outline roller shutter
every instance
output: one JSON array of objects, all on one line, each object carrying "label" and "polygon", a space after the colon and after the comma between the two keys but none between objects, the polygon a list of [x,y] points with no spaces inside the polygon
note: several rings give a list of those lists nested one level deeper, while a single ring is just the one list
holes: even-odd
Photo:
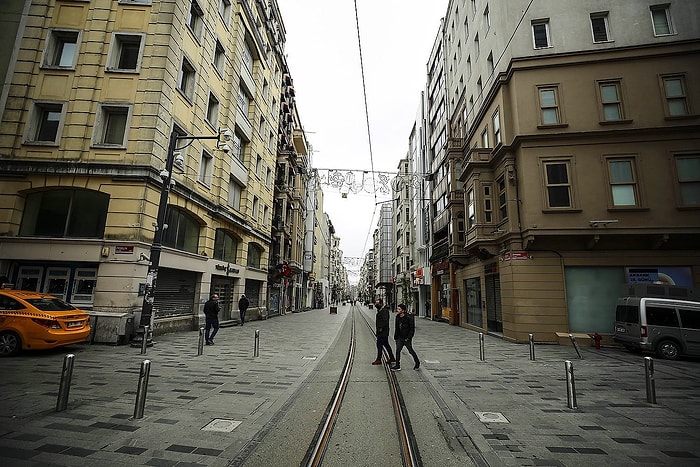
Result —
[{"label": "roller shutter", "polygon": [[195,291],[197,279],[197,273],[188,271],[164,268],[160,268],[158,274],[154,299],[154,313],[156,319],[174,316],[193,315],[195,307]]}]

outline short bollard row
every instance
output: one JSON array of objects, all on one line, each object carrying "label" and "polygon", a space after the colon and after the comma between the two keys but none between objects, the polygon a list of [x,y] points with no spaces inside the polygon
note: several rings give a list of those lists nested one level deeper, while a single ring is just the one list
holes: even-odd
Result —
[{"label": "short bollard row", "polygon": [[[565,360],[567,402],[567,406],[571,409],[577,409],[575,382],[573,363],[569,360]],[[650,357],[644,357],[647,402],[653,404],[657,404],[655,386],[653,359]],[[480,361],[485,361],[485,350],[484,333],[479,332],[479,357]],[[534,334],[528,334],[529,348],[529,359],[535,362],[535,349]],[[575,337],[569,333],[569,338],[577,354],[579,359],[583,358]]]}]

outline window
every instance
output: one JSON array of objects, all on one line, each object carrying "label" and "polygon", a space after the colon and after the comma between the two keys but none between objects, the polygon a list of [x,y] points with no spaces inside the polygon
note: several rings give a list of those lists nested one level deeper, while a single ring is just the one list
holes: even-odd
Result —
[{"label": "window", "polygon": [[229,23],[231,7],[231,3],[230,0],[219,0],[219,14],[225,24],[228,25]]},{"label": "window", "polygon": [[470,228],[476,226],[475,205],[475,201],[474,188],[469,188],[467,195],[467,204],[468,222],[467,227]]},{"label": "window", "polygon": [[231,263],[237,263],[237,253],[239,242],[238,238],[223,229],[216,229],[215,242],[213,254],[213,258],[219,260]]},{"label": "window", "polygon": [[507,202],[507,189],[506,184],[505,177],[501,177],[497,180],[498,190],[498,194],[499,210],[500,220],[504,220],[508,217]]},{"label": "window", "polygon": [[667,115],[672,117],[689,115],[689,111],[686,92],[685,77],[681,75],[675,75],[671,76],[662,76],[663,88],[667,105],[666,106]]},{"label": "window", "polygon": [[546,204],[547,208],[568,208],[572,207],[571,196],[571,189],[569,171],[569,161],[544,162],[546,191]]},{"label": "window", "polygon": [[534,48],[538,49],[551,47],[550,41],[549,24],[549,19],[533,21],[532,24],[533,40]]},{"label": "window", "polygon": [[101,105],[98,115],[95,127],[94,144],[104,146],[115,146],[124,147],[126,144],[126,131],[128,127],[129,114],[130,110],[130,106],[106,105]]},{"label": "window", "polygon": [[479,54],[479,49],[480,51],[479,45],[480,47],[480,42],[478,34],[476,34],[474,41],[474,50],[475,58],[478,58]]},{"label": "window", "polygon": [[192,100],[194,94],[195,80],[196,72],[194,67],[187,58],[183,57],[178,86],[178,90],[182,92],[189,100]]},{"label": "window", "polygon": [[232,142],[231,154],[232,158],[239,160],[241,162],[243,162],[245,154],[245,142],[242,138],[238,133],[234,133],[233,137]]},{"label": "window", "polygon": [[232,177],[229,181],[228,195],[227,200],[227,204],[228,206],[237,210],[240,210],[241,197],[243,186],[235,180]]},{"label": "window", "polygon": [[269,214],[269,210],[268,206],[264,206],[263,208],[262,221],[263,224],[267,224],[267,222]]},{"label": "window", "polygon": [[200,40],[203,27],[203,21],[204,13],[198,3],[194,0],[193,0],[190,9],[187,21],[188,27],[196,39]]},{"label": "window", "polygon": [[494,147],[501,143],[501,138],[500,117],[499,112],[497,109],[492,116],[492,120],[494,136]]},{"label": "window", "polygon": [[221,42],[217,40],[216,42],[213,60],[213,64],[216,70],[222,75],[224,74],[225,60],[225,50]]},{"label": "window", "polygon": [[481,136],[481,147],[484,148],[489,148],[489,146],[488,127],[487,127],[482,131]]},{"label": "window", "polygon": [[259,202],[259,198],[255,196],[253,197],[252,210],[252,216],[250,216],[254,219],[257,219],[258,215]]},{"label": "window", "polygon": [[59,137],[59,130],[61,126],[64,104],[62,103],[42,103],[34,103],[32,115],[27,129],[26,142],[33,143],[44,143],[57,144]]},{"label": "window", "polygon": [[243,47],[243,51],[242,62],[245,68],[248,72],[252,74],[254,61],[254,57],[250,47],[246,41]]},{"label": "window", "polygon": [[193,253],[197,253],[200,227],[196,219],[185,211],[169,205],[166,212],[165,223],[167,226],[163,233],[162,245]]},{"label": "window", "polygon": [[238,88],[237,105],[238,108],[241,112],[243,117],[248,119],[248,115],[250,104],[250,100],[243,88]]},{"label": "window", "polygon": [[484,18],[484,22],[486,27],[486,31],[488,31],[490,28],[491,24],[490,17],[490,13],[488,5],[487,5],[485,9],[483,14]]},{"label": "window", "polygon": [[200,162],[199,172],[198,177],[198,181],[202,183],[207,186],[210,186],[212,177],[213,165],[213,159],[212,155],[205,150],[203,150],[201,155]]},{"label": "window", "polygon": [[700,154],[687,154],[689,155],[676,156],[675,160],[676,164],[677,175],[679,183],[680,199],[682,206],[695,207],[700,207]]},{"label": "window", "polygon": [[207,122],[211,124],[213,127],[217,127],[218,121],[219,106],[219,102],[217,98],[210,92],[208,101],[207,112]]},{"label": "window", "polygon": [[260,268],[261,262],[262,250],[259,246],[255,244],[249,243],[248,247],[247,260],[247,267]]},{"label": "window", "polygon": [[137,34],[114,33],[112,39],[107,67],[107,71],[118,71],[135,72],[139,70],[142,50],[143,39],[143,35]]},{"label": "window", "polygon": [[262,178],[262,158],[259,154],[256,159],[256,165],[255,172],[258,177]]},{"label": "window", "polygon": [[555,87],[540,87],[538,90],[541,110],[540,114],[541,122],[540,120],[541,125],[558,125],[561,121],[560,109],[558,103],[558,89]]},{"label": "window", "polygon": [[612,82],[599,82],[599,92],[602,108],[602,113],[603,121],[610,122],[620,121],[624,119],[623,108],[621,98],[621,87],[619,81],[614,81]]},{"label": "window", "polygon": [[653,28],[655,36],[669,35],[674,33],[670,12],[669,5],[655,5],[650,7]]},{"label": "window", "polygon": [[109,202],[109,195],[100,192],[88,190],[58,189],[31,193],[27,195],[19,236],[25,236],[99,238],[103,238]]},{"label": "window", "polygon": [[268,187],[272,186],[271,185],[271,176],[272,172],[270,168],[269,167],[266,169],[266,173],[265,182]]},{"label": "window", "polygon": [[678,317],[674,308],[668,308],[661,306],[646,306],[647,325],[652,326],[675,327],[679,327]]},{"label": "window", "polygon": [[484,219],[486,223],[491,223],[493,219],[493,208],[491,196],[491,185],[483,185],[484,201]]},{"label": "window", "polygon": [[79,38],[79,31],[57,30],[53,29],[49,31],[46,49],[44,57],[44,66],[51,67],[74,68],[77,55],[78,42]]},{"label": "window", "polygon": [[608,26],[608,12],[601,12],[599,13],[592,13],[590,17],[593,39],[594,43],[606,42],[611,41]]},{"label": "window", "polygon": [[493,54],[494,53],[490,52],[487,58],[487,64],[489,75],[490,77],[494,72],[494,65]]},{"label": "window", "polygon": [[613,207],[638,206],[638,191],[635,170],[635,163],[634,158],[610,158],[608,161],[608,172]]}]

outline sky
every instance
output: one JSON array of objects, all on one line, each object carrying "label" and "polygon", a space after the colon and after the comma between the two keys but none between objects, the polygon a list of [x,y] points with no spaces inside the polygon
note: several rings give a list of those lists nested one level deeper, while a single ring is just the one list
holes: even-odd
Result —
[{"label": "sky", "polygon": [[[296,104],[307,140],[314,147],[311,164],[323,174],[323,169],[336,169],[364,171],[396,172],[399,160],[407,155],[409,138],[419,108],[420,92],[425,88],[428,59],[449,0],[277,0],[287,34],[285,52],[296,94]],[[372,246],[372,233],[376,227],[380,207],[375,204],[390,200],[390,194],[375,193],[371,188],[357,194],[350,193],[344,198],[339,189],[324,185],[324,210],[329,216],[339,238],[350,282],[356,282],[359,274],[360,263],[352,258],[362,258]],[[367,101],[367,110],[363,91],[363,67]]]}]

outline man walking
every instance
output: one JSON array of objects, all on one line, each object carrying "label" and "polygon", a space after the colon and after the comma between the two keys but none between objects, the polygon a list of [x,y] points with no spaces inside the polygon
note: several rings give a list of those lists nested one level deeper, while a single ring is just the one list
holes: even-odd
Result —
[{"label": "man walking", "polygon": [[401,371],[400,363],[401,353],[404,345],[414,359],[414,369],[418,370],[420,366],[420,362],[417,355],[412,346],[412,338],[415,332],[415,326],[414,317],[406,313],[406,304],[399,304],[397,307],[397,315],[395,319],[395,327],[394,338],[396,342],[396,362],[394,366],[390,368],[393,371]]},{"label": "man walking", "polygon": [[395,362],[394,354],[388,340],[389,334],[389,307],[385,306],[382,299],[378,298],[375,302],[375,308],[377,309],[376,318],[377,359],[371,363],[377,365],[381,364],[382,353],[382,349],[385,348],[390,356],[389,363]]},{"label": "man walking", "polygon": [[249,302],[245,294],[242,294],[239,300],[238,304],[240,315],[241,326],[244,325],[246,312],[249,305]]},{"label": "man walking", "polygon": [[[213,345],[214,341],[213,340],[219,329],[219,323],[218,314],[220,310],[219,297],[217,294],[212,294],[204,306],[204,310],[206,325],[206,334],[205,332],[206,345]],[[212,328],[214,332],[211,332]]]}]

